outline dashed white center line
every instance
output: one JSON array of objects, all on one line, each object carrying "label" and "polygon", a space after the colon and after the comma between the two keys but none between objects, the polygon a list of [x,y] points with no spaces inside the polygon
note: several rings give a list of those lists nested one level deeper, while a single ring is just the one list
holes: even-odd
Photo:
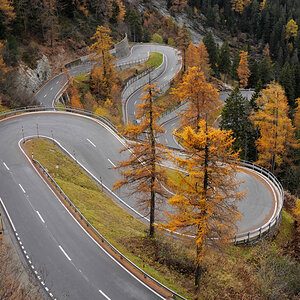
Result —
[{"label": "dashed white center line", "polygon": [[58,84],[60,82],[58,81],[55,83]]},{"label": "dashed white center line", "polygon": [[44,96],[44,99],[47,95],[46,93]]},{"label": "dashed white center line", "polygon": [[109,158],[108,160],[115,168],[116,166]]},{"label": "dashed white center line", "polygon": [[53,87],[51,87],[50,90],[53,90]]},{"label": "dashed white center line", "polygon": [[24,194],[25,192],[26,194],[26,192],[20,183],[19,185],[20,187]]},{"label": "dashed white center line", "polygon": [[95,147],[97,146],[91,141],[87,138],[87,141],[90,143]]},{"label": "dashed white center line", "polygon": [[40,218],[43,223],[45,223],[44,219],[42,217],[39,212],[40,211],[36,211],[36,212]]},{"label": "dashed white center line", "polygon": [[70,262],[71,260],[71,259],[60,245],[59,246],[60,249],[67,258]]},{"label": "dashed white center line", "polygon": [[101,290],[98,291],[108,300],[112,300]]},{"label": "dashed white center line", "polygon": [[3,164],[8,171],[10,170],[4,161]]}]

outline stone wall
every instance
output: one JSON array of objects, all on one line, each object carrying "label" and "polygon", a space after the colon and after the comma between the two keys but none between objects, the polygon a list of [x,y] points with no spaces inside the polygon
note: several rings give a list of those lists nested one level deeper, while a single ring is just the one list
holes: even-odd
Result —
[{"label": "stone wall", "polygon": [[125,36],[123,40],[118,43],[114,45],[114,54],[117,59],[128,56],[130,54],[130,50],[128,42],[127,34],[125,34]]}]

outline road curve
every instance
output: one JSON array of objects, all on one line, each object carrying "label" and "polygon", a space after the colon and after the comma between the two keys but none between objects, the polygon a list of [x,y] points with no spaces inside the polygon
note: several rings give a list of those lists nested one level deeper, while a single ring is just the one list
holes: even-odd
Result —
[{"label": "road curve", "polygon": [[[126,158],[126,153],[120,155],[119,151],[123,146],[120,140],[109,130],[94,120],[77,115],[58,112],[26,114],[0,122],[0,160],[0,196],[9,213],[27,254],[38,272],[42,273],[45,282],[53,292],[54,297],[61,298],[65,295],[70,299],[159,299],[159,296],[135,279],[108,256],[86,233],[72,217],[32,168],[26,160],[18,147],[18,143],[22,136],[22,126],[25,136],[36,135],[38,126],[38,134],[46,136],[53,136],[89,170],[97,177],[102,177],[105,185],[111,188],[119,174],[110,168],[116,162]],[[272,195],[263,183],[254,176],[241,172],[238,178],[246,180],[244,187],[248,186],[248,199],[241,204],[240,208],[244,218],[239,225],[240,232],[245,231],[264,222],[266,218],[272,214],[274,204]],[[37,99],[44,105],[50,105],[66,83],[65,75],[59,75],[47,83],[36,95]],[[132,53],[126,60],[139,57],[144,57],[147,53],[147,46],[140,45],[133,48]],[[88,64],[74,68],[70,71],[72,75],[88,71],[92,67]],[[158,79],[160,84],[169,80],[168,75],[174,70],[170,61],[170,68]],[[135,200],[121,195],[131,206],[135,208]],[[138,93],[132,103],[139,101]],[[150,51],[162,51],[156,47]],[[134,113],[131,109],[131,118],[134,119]],[[168,56],[169,49],[164,53]],[[177,66],[177,60],[173,67]]]}]

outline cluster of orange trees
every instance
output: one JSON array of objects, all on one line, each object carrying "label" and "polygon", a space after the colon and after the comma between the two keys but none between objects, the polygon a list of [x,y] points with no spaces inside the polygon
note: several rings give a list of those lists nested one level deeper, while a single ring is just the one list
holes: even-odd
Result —
[{"label": "cluster of orange trees", "polygon": [[[210,60],[205,46],[201,40],[197,47],[190,43],[185,52],[185,60],[186,70],[176,88],[172,89],[171,93],[176,101],[188,102],[180,115],[180,127],[174,134],[185,151],[183,156],[169,151],[159,141],[158,137],[164,133],[164,129],[159,125],[160,109],[155,101],[156,93],[156,86],[150,84],[145,87],[142,102],[138,107],[136,117],[142,121],[139,125],[127,124],[124,135],[133,141],[122,151],[128,151],[129,156],[127,160],[118,163],[117,167],[123,178],[115,184],[116,190],[126,185],[131,195],[135,195],[142,209],[148,212],[150,220],[149,235],[153,238],[156,227],[194,236],[196,256],[195,267],[195,286],[199,285],[202,261],[206,251],[214,244],[225,245],[230,241],[235,232],[235,224],[240,215],[237,208],[237,202],[244,197],[245,192],[239,189],[240,182],[236,179],[240,150],[233,146],[237,137],[232,130],[216,128],[216,122],[222,104],[219,100],[219,94],[210,77]],[[256,142],[258,153],[258,162],[274,171],[275,166],[280,166],[283,160],[288,158],[289,150],[296,147],[295,128],[288,116],[287,100],[281,87],[274,82],[270,84],[260,93],[255,101],[255,109],[249,115],[249,121],[256,127],[260,134]],[[90,48],[95,65],[91,73],[91,82],[93,90],[102,101],[113,103],[113,93],[116,83],[116,73],[113,66],[114,57],[108,52],[112,45],[109,29],[100,25],[92,39],[93,43]],[[247,52],[242,51],[238,71],[241,87],[246,86],[250,74],[247,61]],[[156,210],[167,198],[173,212],[165,212],[165,219],[155,224]],[[170,179],[164,166],[165,161],[172,162],[176,175]],[[294,119],[299,121],[299,108]],[[72,96],[73,100],[78,98],[75,92]]]}]

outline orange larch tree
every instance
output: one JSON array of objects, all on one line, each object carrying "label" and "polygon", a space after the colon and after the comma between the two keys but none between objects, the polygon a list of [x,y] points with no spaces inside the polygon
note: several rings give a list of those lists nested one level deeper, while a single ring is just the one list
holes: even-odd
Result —
[{"label": "orange larch tree", "polygon": [[199,58],[199,66],[200,66],[202,71],[203,71],[206,78],[209,78],[209,73],[210,75],[209,69],[210,71],[209,55],[207,51],[206,47],[203,42],[202,39],[197,46]]},{"label": "orange larch tree", "polygon": [[[0,0],[0,17],[5,24],[9,23],[13,20],[15,19],[16,15],[14,11],[13,2],[14,1],[8,0]],[[1,16],[2,15],[4,16]]]},{"label": "orange larch tree", "polygon": [[218,100],[219,96],[218,90],[211,85],[206,79],[203,71],[196,67],[191,67],[193,68],[189,68],[188,73],[183,75],[182,83],[179,83],[178,88],[172,89],[171,94],[182,102],[187,101],[188,105],[181,114],[181,124],[183,127],[189,125],[198,132],[199,126],[199,121],[206,118],[207,114],[212,113],[217,107],[221,105],[221,102]]},{"label": "orange larch tree", "polygon": [[242,51],[241,50],[240,57],[241,58],[239,64],[237,71],[240,81],[240,87],[244,88],[246,87],[248,83],[248,79],[251,74],[251,73],[248,67],[248,52]]},{"label": "orange larch tree", "polygon": [[256,104],[259,109],[251,115],[251,119],[260,132],[260,137],[256,142],[258,153],[258,159],[257,163],[269,169],[273,172],[278,167],[285,161],[287,160],[291,150],[297,147],[297,145],[294,134],[295,129],[293,126],[288,114],[289,109],[286,96],[282,87],[274,82],[267,85],[267,86],[256,100]]},{"label": "orange larch tree", "polygon": [[225,244],[234,236],[235,230],[235,222],[239,216],[236,204],[246,193],[238,190],[240,183],[236,178],[238,154],[233,152],[232,147],[234,139],[232,137],[231,131],[217,129],[207,126],[207,122],[203,120],[199,124],[199,128],[198,132],[194,131],[190,126],[186,127],[184,131],[178,135],[186,152],[185,157],[172,156],[172,159],[175,163],[183,172],[178,172],[176,180],[170,180],[171,189],[174,194],[168,201],[175,209],[174,213],[166,213],[167,223],[159,224],[164,228],[186,234],[193,235],[196,244],[195,279],[195,285],[198,286],[201,274],[203,257],[207,248],[217,244],[221,246]]},{"label": "orange larch tree", "polygon": [[140,125],[133,125],[129,123],[126,128],[124,134],[130,139],[136,140],[130,143],[123,151],[130,150],[129,159],[118,163],[117,167],[120,171],[123,178],[114,185],[114,188],[117,189],[125,185],[128,186],[131,195],[137,195],[138,203],[142,209],[149,212],[150,220],[149,235],[154,236],[154,227],[156,207],[158,201],[163,199],[166,195],[166,191],[163,186],[167,181],[167,177],[164,168],[157,165],[164,161],[167,156],[165,147],[157,142],[158,135],[164,131],[160,125],[156,121],[160,116],[158,109],[153,100],[155,93],[155,87],[152,85],[147,85],[144,89],[144,96],[142,99],[142,104],[138,106],[137,118],[141,120]]},{"label": "orange larch tree", "polygon": [[102,26],[98,26],[95,35],[90,39],[94,42],[89,48],[91,55],[91,60],[95,63],[92,71],[91,72],[91,81],[94,89],[99,97],[104,101],[108,98],[111,98],[111,92],[112,88],[116,82],[116,73],[114,67],[113,62],[115,58],[110,54],[109,50],[112,48],[113,44],[112,38],[110,36],[110,28]]},{"label": "orange larch tree", "polygon": [[199,55],[197,47],[196,48],[192,42],[191,42],[188,47],[186,51],[186,68],[193,67],[199,66]]},{"label": "orange larch tree", "polygon": [[242,14],[242,13],[244,9],[244,7],[248,6],[250,4],[251,0],[231,0],[232,7],[232,11],[233,10],[238,13],[241,14]]},{"label": "orange larch tree", "polygon": [[82,109],[83,107],[83,106],[80,99],[80,95],[79,91],[77,87],[73,85],[70,89],[69,92],[70,90],[71,106],[73,107]]},{"label": "orange larch tree", "polygon": [[186,69],[186,50],[189,45],[191,41],[191,34],[185,23],[179,28],[177,39],[176,37],[176,43],[179,48],[183,53],[183,70],[185,73]]}]

